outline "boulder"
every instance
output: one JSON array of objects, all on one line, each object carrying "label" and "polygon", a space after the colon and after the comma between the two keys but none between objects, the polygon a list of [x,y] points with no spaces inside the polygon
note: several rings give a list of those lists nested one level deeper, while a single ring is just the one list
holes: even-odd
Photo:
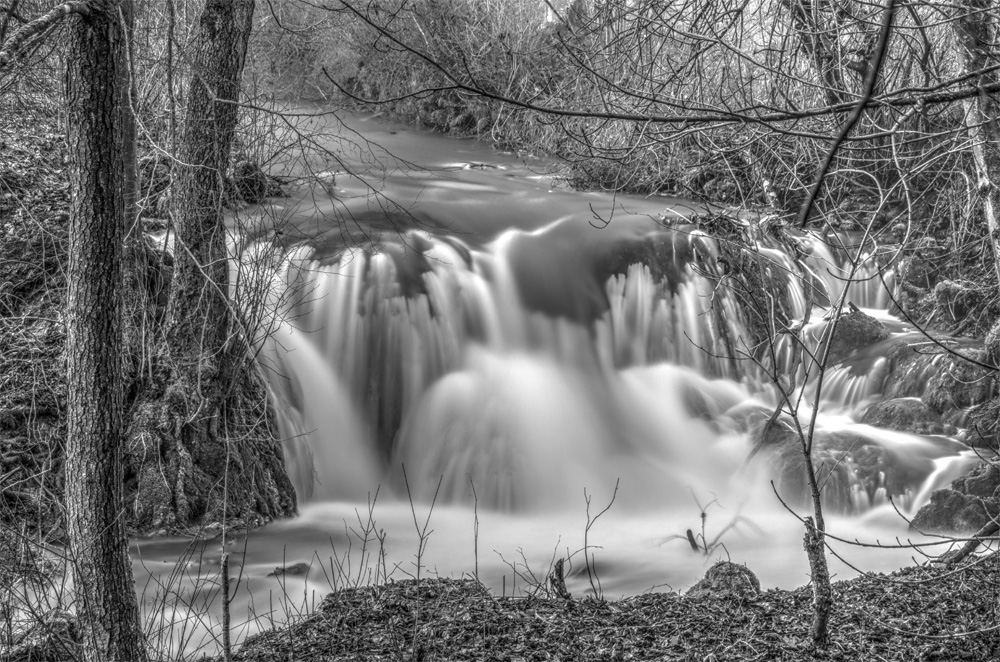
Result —
[{"label": "boulder", "polygon": [[714,564],[707,572],[704,577],[700,580],[684,595],[688,598],[707,598],[721,600],[734,600],[740,602],[750,601],[758,597],[761,591],[759,581],[753,572],[745,566],[725,561]]},{"label": "boulder", "polygon": [[[897,339],[884,354],[887,364],[881,386],[881,390],[886,400],[913,397],[920,398],[931,410],[939,415],[944,424],[962,428],[974,426],[978,429],[982,426],[985,435],[995,427],[987,410],[982,411],[983,417],[975,416],[995,395],[995,384],[992,371],[946,352],[928,347],[924,338],[915,334]],[[958,354],[980,362],[987,362],[986,351],[979,342],[958,339],[949,346]],[[950,433],[946,426],[945,435]]]},{"label": "boulder", "polygon": [[279,577],[283,576],[304,577],[308,575],[311,568],[311,564],[303,562],[300,562],[289,566],[277,567],[272,572],[267,574],[270,577]]},{"label": "boulder", "polygon": [[946,488],[933,492],[929,503],[923,506],[911,522],[911,529],[923,532],[950,534],[969,534],[978,531],[1000,513],[1000,506],[995,498],[985,499],[980,497],[962,493],[954,489]]},{"label": "boulder", "polygon": [[872,405],[862,415],[860,422],[866,424],[881,428],[914,434],[940,435],[945,433],[945,426],[940,416],[921,400],[915,397],[906,397],[886,400]]},{"label": "boulder", "polygon": [[268,177],[258,165],[249,161],[238,161],[233,168],[233,183],[237,193],[247,204],[258,204],[266,198],[269,186]]},{"label": "boulder", "polygon": [[952,489],[967,495],[984,498],[1000,499],[1000,466],[990,463],[982,463],[964,476],[957,479],[952,483]]},{"label": "boulder", "polygon": [[839,317],[832,341],[830,345],[829,360],[831,364],[838,363],[857,351],[875,343],[889,338],[889,332],[880,321],[864,313],[854,305],[850,305],[848,310],[844,311]]},{"label": "boulder", "polygon": [[[965,415],[971,408],[988,402],[995,394],[995,383],[992,371],[943,353],[935,363],[936,370],[932,372],[926,384],[922,399],[934,410],[941,413],[945,421],[964,428],[968,425]],[[957,350],[975,361],[985,362],[987,352],[982,348],[962,347]]]},{"label": "boulder", "polygon": [[1000,466],[992,463],[983,462],[963,476],[953,481],[950,487],[932,492],[929,503],[923,506],[911,522],[911,527],[921,531],[950,534],[968,534],[977,531],[990,522],[993,517],[1000,515]]}]

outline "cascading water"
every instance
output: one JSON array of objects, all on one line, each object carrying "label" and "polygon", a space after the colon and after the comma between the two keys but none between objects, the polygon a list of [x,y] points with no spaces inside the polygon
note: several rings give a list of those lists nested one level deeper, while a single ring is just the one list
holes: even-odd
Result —
[{"label": "cascading water", "polygon": [[[474,488],[482,506],[515,512],[572,507],[585,489],[621,477],[620,500],[630,508],[671,503],[690,488],[715,493],[744,471],[753,434],[777,401],[751,357],[755,354],[743,306],[719,276],[716,242],[692,227],[663,227],[644,218],[620,221],[629,228],[598,246],[588,243],[571,217],[534,231],[509,230],[480,247],[420,230],[398,236],[376,253],[354,251],[319,260],[306,251],[291,256],[287,264],[300,289],[287,316],[294,320],[271,342],[275,396],[283,413],[283,436],[292,442],[297,492],[307,500],[360,499],[376,486],[427,500],[440,488],[445,503],[467,503]],[[869,372],[834,369],[820,419],[818,456],[836,464],[826,489],[832,509],[863,511],[893,496],[908,509],[938,467],[933,460],[953,457],[958,446],[854,424],[848,415],[878,394],[878,361]],[[840,264],[828,250],[815,250],[810,259],[824,301],[836,300],[843,288]],[[798,445],[790,442],[778,450],[778,467],[770,467],[786,487],[801,485]],[[800,280],[791,275],[784,280],[793,313],[806,314]],[[790,258],[773,247],[760,252],[793,275]],[[858,300],[881,303],[861,273]],[[787,347],[778,352],[779,375],[795,369]],[[806,403],[814,401],[814,384],[803,375]],[[874,472],[864,459],[892,465]],[[817,342],[827,321],[812,324]],[[529,245],[543,250],[525,261]],[[802,243],[825,247],[816,237]]]},{"label": "cascading water", "polygon": [[[769,300],[783,302],[781,315],[732,286],[726,246],[683,218],[693,210],[678,202],[553,190],[522,163],[469,142],[410,134],[412,152],[439,170],[388,172],[379,193],[407,211],[391,233],[370,189],[342,175],[337,198],[318,200],[313,189],[266,211],[304,239],[289,250],[275,278],[275,303],[281,321],[261,350],[303,515],[250,534],[243,565],[253,592],[278,588],[266,574],[277,565],[305,562],[312,568],[295,591],[328,590],[331,584],[405,576],[420,573],[474,574],[496,590],[509,593],[528,576],[542,578],[554,557],[571,557],[570,590],[589,590],[580,550],[588,517],[615,503],[587,535],[605,593],[614,596],[664,585],[683,590],[704,572],[706,561],[725,556],[749,564],[766,585],[798,585],[808,581],[798,521],[785,510],[775,491],[793,508],[803,504],[803,462],[788,416],[778,417],[764,436],[759,433],[779,402],[766,364],[801,398],[800,421],[819,405],[815,453],[834,530],[850,537],[909,536],[889,500],[910,513],[974,460],[966,447],[947,437],[903,434],[859,424],[860,414],[884,392],[884,347],[907,337],[905,326],[886,312],[890,304],[873,258],[856,273],[845,300],[884,320],[893,337],[829,368],[818,404],[814,369],[809,380],[786,335],[769,360],[748,311],[789,326],[806,323],[805,336],[818,344],[831,303],[840,300],[849,277],[850,237],[802,235],[791,239],[803,259],[793,260],[787,243],[756,237]],[[869,570],[905,564],[910,551],[857,560]],[[704,525],[709,556],[693,554],[683,532]],[[464,150],[494,167],[463,168],[447,162]],[[374,140],[392,140],[395,132],[367,126]],[[419,530],[426,516],[433,533],[423,542]],[[909,393],[921,395],[919,373]]]}]

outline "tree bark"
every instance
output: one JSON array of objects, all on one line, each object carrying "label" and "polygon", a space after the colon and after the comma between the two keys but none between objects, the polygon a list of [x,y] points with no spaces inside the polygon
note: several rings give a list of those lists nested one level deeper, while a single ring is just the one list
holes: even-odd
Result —
[{"label": "tree bark", "polygon": [[[978,96],[964,100],[966,126],[972,146],[978,189],[994,255],[994,267],[1000,282],[1000,189],[1000,111],[995,93],[986,92],[984,87],[997,84],[1000,80],[995,70],[974,77],[971,84],[980,90]],[[956,4],[957,15],[954,26],[965,73],[975,73],[997,64],[998,6],[994,0],[962,0]]]},{"label": "tree bark", "polygon": [[[805,524],[806,531],[804,539],[804,546],[810,566],[810,576],[813,587],[813,612],[810,630],[811,639],[814,647],[820,650],[825,649],[829,642],[829,621],[833,600],[829,571],[825,555],[825,535],[822,522],[817,526],[814,522],[812,517],[805,517]],[[806,457],[808,463],[812,458]]]},{"label": "tree bark", "polygon": [[176,240],[174,280],[168,310],[168,338],[178,371],[195,378],[191,385],[203,400],[217,399],[217,394],[210,392],[226,374],[227,351],[233,327],[228,298],[228,259],[223,212],[226,170],[238,116],[238,98],[254,8],[254,0],[206,0],[196,36],[184,136],[181,148],[175,219]]},{"label": "tree bark", "polygon": [[121,356],[123,280],[122,262],[125,210],[123,153],[124,138],[119,120],[123,36],[119,16],[120,4],[111,0],[91,3],[89,12],[72,20],[67,65],[67,115],[71,194],[67,309],[67,423],[66,488],[67,528],[78,607],[78,622],[87,660],[145,660],[146,654],[138,626],[138,616],[123,512],[123,381]]},{"label": "tree bark", "polygon": [[[221,521],[239,518],[255,523],[295,513],[294,493],[286,475],[281,452],[266,423],[266,391],[251,359],[230,298],[229,261],[224,213],[227,168],[238,118],[238,100],[254,11],[254,0],[206,0],[193,43],[188,101],[174,192],[174,268],[166,316],[165,339],[160,358],[164,374],[137,412],[138,428],[132,443],[139,460],[135,520],[140,529],[184,528],[208,517]],[[150,439],[155,439],[155,455],[150,452]]]}]

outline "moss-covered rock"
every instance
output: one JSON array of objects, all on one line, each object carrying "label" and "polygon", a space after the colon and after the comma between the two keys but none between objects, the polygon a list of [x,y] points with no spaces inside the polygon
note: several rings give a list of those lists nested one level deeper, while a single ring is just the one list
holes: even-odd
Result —
[{"label": "moss-covered rock", "polygon": [[699,581],[684,595],[688,598],[708,598],[720,600],[734,600],[740,602],[750,601],[758,597],[761,591],[759,580],[756,576],[748,567],[727,561],[723,561],[713,565]]},{"label": "moss-covered rock", "polygon": [[852,305],[839,316],[829,348],[828,363],[833,364],[838,363],[860,350],[889,338],[889,332],[881,322]]},{"label": "moss-covered rock", "polygon": [[939,414],[928,405],[918,398],[912,397],[885,400],[871,405],[862,416],[860,422],[877,427],[915,434],[927,434],[936,435],[945,433],[945,426]]},{"label": "moss-covered rock", "polygon": [[959,534],[970,534],[976,532],[1000,514],[1000,507],[995,499],[986,499],[962,493],[953,489],[941,489],[932,493],[930,502],[921,508],[911,522],[911,528],[918,531],[928,533]]}]

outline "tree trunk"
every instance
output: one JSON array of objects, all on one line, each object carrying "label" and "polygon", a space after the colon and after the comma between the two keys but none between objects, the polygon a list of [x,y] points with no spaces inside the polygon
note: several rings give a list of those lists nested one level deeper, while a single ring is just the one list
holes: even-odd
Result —
[{"label": "tree trunk", "polygon": [[[965,101],[965,119],[975,163],[977,184],[994,255],[994,267],[1000,282],[1000,171],[1000,110],[995,94],[982,91],[983,86],[997,84],[1000,80],[995,70],[972,78],[971,84],[981,90],[979,96]],[[995,50],[998,36],[997,3],[992,0],[961,0],[956,6],[958,12],[954,25],[965,73],[973,73],[997,64]]]},{"label": "tree trunk", "polygon": [[176,190],[175,223],[177,247],[175,251],[175,271],[168,313],[168,339],[178,372],[192,378],[190,385],[198,395],[198,408],[220,397],[214,391],[225,378],[233,324],[228,298],[228,259],[223,212],[226,171],[239,110],[234,103],[238,98],[254,6],[253,0],[207,0],[198,26],[184,135],[180,157],[179,183]]},{"label": "tree trunk", "polygon": [[[837,25],[820,14],[818,0],[782,0],[791,15],[792,24],[802,43],[802,48],[810,59],[820,78],[825,98],[829,105],[836,105],[847,101],[847,90],[835,42]],[[829,34],[833,29],[834,35]]]},{"label": "tree trunk", "polygon": [[[825,554],[825,533],[821,520],[818,528],[811,517],[805,517],[805,527],[804,548],[807,554],[813,588],[813,611],[810,633],[813,646],[820,650],[825,649],[829,643],[829,624],[830,614],[833,604],[833,598],[829,572]],[[816,506],[819,497],[814,496],[814,506],[818,515],[822,514],[821,506]],[[807,456],[806,461],[811,463],[811,458]]]},{"label": "tree trunk", "polygon": [[71,192],[67,327],[67,425],[66,488],[67,528],[78,607],[78,622],[87,660],[145,660],[146,654],[138,628],[138,615],[123,514],[123,382],[121,357],[123,280],[122,257],[125,211],[123,152],[124,138],[121,128],[119,87],[123,52],[119,2],[94,2],[88,15],[73,18],[67,64],[67,117]]},{"label": "tree trunk", "polygon": [[[166,318],[165,341],[160,357],[163,374],[138,410],[132,449],[138,455],[136,521],[140,529],[183,528],[207,517],[219,520],[242,518],[254,523],[295,513],[294,494],[285,472],[282,454],[266,423],[266,391],[247,350],[246,339],[240,334],[230,297],[229,262],[224,214],[227,168],[238,116],[238,100],[254,8],[254,0],[206,0],[193,43],[188,103],[174,192],[174,267]],[[150,453],[150,440],[155,440],[155,454]]]}]

